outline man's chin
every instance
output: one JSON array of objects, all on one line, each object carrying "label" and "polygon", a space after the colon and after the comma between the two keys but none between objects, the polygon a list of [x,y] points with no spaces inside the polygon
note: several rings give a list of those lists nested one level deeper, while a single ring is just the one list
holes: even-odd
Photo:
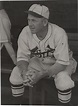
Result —
[{"label": "man's chin", "polygon": [[31,31],[32,34],[36,34],[36,32],[35,31]]}]

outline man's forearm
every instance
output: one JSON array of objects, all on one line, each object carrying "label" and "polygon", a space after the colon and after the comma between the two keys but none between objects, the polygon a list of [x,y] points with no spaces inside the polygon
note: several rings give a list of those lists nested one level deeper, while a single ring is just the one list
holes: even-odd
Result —
[{"label": "man's forearm", "polygon": [[24,71],[28,70],[28,67],[29,63],[27,61],[21,60],[17,62],[17,65],[20,70],[22,71],[26,70]]},{"label": "man's forearm", "polygon": [[55,64],[51,66],[48,70],[48,75],[51,76],[55,75],[62,71],[64,71],[67,66],[68,65],[64,65],[57,63],[55,63]]},{"label": "man's forearm", "polygon": [[26,61],[22,60],[20,61],[19,62],[18,60],[17,65],[22,76],[23,80],[25,79],[26,72],[28,71],[28,67],[29,63]]}]

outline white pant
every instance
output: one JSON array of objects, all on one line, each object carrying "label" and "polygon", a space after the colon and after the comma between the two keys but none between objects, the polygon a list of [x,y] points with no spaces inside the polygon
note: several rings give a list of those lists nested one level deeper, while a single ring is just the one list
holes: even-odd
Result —
[{"label": "white pant", "polygon": [[[70,65],[68,66],[67,67],[65,70],[57,74],[54,79],[55,83],[57,89],[62,90],[64,90],[74,87],[74,83],[71,78],[71,74],[75,72],[77,63],[76,62],[73,58],[70,62]],[[20,73],[19,69],[16,65],[16,68],[15,66],[11,74],[10,78],[10,82],[15,85],[23,84],[23,80]],[[39,70],[43,68],[45,69],[48,67],[43,65],[42,67],[39,60],[35,58],[31,61],[32,67],[34,67],[36,71],[37,68]],[[29,65],[30,67],[30,64]]]},{"label": "white pant", "polygon": [[[63,103],[68,103],[71,99],[71,90],[74,86],[74,82],[71,78],[71,74],[75,72],[77,64],[75,60],[73,59],[71,60],[70,61],[70,65],[68,66],[67,67],[64,71],[58,73],[54,78],[55,83],[56,87],[58,90],[58,100]],[[23,79],[21,75],[21,72],[20,72],[18,67],[17,66],[15,67],[14,68],[12,72],[10,77],[10,81],[12,85],[11,84],[12,92],[13,96],[17,97],[23,95],[24,91]],[[34,69],[35,71],[38,70],[36,71],[40,70],[38,71],[47,70],[48,66],[49,68],[50,66],[42,64],[40,60],[38,58],[34,58],[32,59],[31,60],[29,64],[28,69],[28,70],[32,70]],[[39,77],[39,74],[38,75]]]}]

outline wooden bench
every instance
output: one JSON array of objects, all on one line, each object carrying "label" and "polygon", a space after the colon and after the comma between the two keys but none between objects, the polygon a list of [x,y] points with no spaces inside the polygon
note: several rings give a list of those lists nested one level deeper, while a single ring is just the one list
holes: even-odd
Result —
[{"label": "wooden bench", "polygon": [[[78,38],[77,33],[68,33],[69,44],[70,48],[73,52],[73,55],[77,62],[78,62]],[[1,52],[3,53],[2,56],[2,62],[1,67],[2,65],[1,73],[3,73],[10,74],[13,67],[13,64],[9,56],[7,55],[9,54],[6,54],[6,58],[4,54],[6,53],[5,47],[4,50]],[[49,83],[46,83],[46,79],[42,79],[44,80],[41,82],[40,81],[41,92],[40,90],[41,94],[40,92],[41,96],[41,104],[45,104],[45,92],[47,92],[47,90],[50,91],[48,90],[52,88],[47,84]],[[35,99],[37,98],[33,95],[37,93],[38,84],[36,84],[33,88],[29,87],[29,97],[28,95],[29,100],[29,104],[35,104],[37,99]],[[72,73],[72,78],[75,82],[76,83],[78,84],[78,67],[77,67],[76,71],[73,75]]]}]

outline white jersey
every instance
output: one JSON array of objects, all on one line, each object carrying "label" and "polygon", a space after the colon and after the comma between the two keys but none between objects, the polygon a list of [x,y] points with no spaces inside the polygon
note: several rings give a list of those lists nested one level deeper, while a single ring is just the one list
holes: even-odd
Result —
[{"label": "white jersey", "polygon": [[0,12],[0,51],[3,45],[3,42],[7,42],[10,41],[10,34],[11,24],[8,16],[4,9],[1,9]]},{"label": "white jersey", "polygon": [[57,62],[64,65],[69,65],[69,53],[68,44],[68,40],[66,32],[63,30],[65,29],[63,29],[58,26],[54,24],[48,23],[48,32],[46,36],[43,40],[39,40],[37,36],[35,35],[37,34],[32,34],[30,30],[29,26],[27,26],[24,28],[23,29],[19,36],[18,43],[17,61],[24,60],[29,62],[30,58],[33,58],[31,57],[36,56],[40,58],[44,58],[44,59],[46,58],[51,59],[53,56],[56,60],[56,62]]},{"label": "white jersey", "polygon": [[40,41],[36,35],[37,34],[32,34],[30,30],[29,26],[26,26],[22,31],[19,37],[18,42],[18,48],[17,57],[17,61],[24,60],[29,62],[30,58],[34,56],[36,56],[40,58],[47,58],[52,59],[50,58],[55,57],[56,61],[57,62],[61,64],[68,65],[69,65],[69,56],[68,43],[68,39],[65,31],[63,30],[65,29],[63,29],[58,26],[54,24],[49,23],[48,26],[48,32],[46,36],[43,40]]}]

